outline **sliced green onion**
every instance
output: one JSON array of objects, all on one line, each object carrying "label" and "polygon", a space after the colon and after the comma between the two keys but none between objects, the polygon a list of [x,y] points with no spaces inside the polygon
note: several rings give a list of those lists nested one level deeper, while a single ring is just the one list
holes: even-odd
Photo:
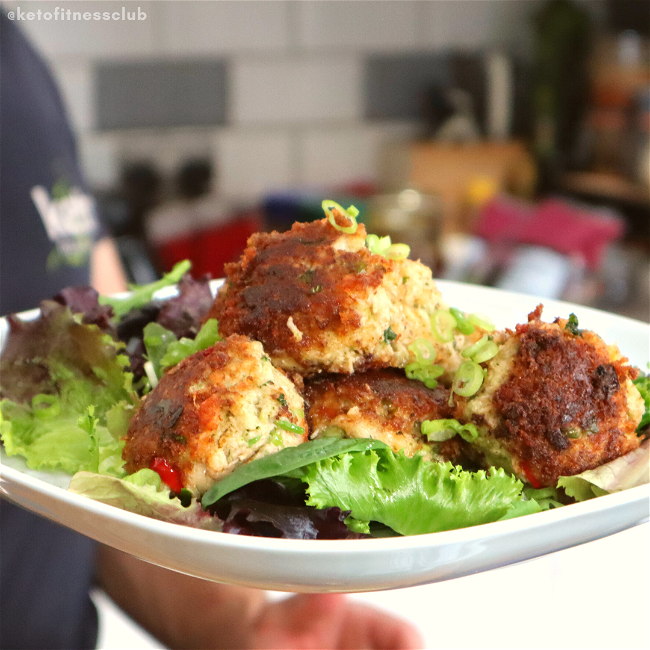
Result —
[{"label": "sliced green onion", "polygon": [[276,446],[280,446],[283,444],[283,440],[282,435],[278,430],[277,428],[274,428],[270,435],[269,439],[272,444]]},{"label": "sliced green onion", "polygon": [[473,333],[476,327],[472,324],[461,310],[452,307],[449,311],[453,315],[456,320],[456,328],[460,332],[465,335],[469,335]]},{"label": "sliced green onion", "polygon": [[421,364],[433,363],[436,357],[436,352],[434,346],[429,340],[422,338],[417,338],[412,344],[408,346],[408,350],[414,354],[418,363]]},{"label": "sliced green onion", "polygon": [[407,378],[421,381],[427,388],[432,389],[436,387],[438,382],[435,380],[444,373],[444,369],[438,365],[433,365],[429,363],[423,364],[416,362],[408,364],[405,368],[405,373]]},{"label": "sliced green onion", "polygon": [[377,234],[369,234],[366,238],[366,245],[370,252],[387,258],[395,261],[399,261],[408,258],[410,251],[410,247],[402,243],[392,243],[390,236],[379,237]]},{"label": "sliced green onion", "polygon": [[386,252],[392,245],[390,236],[380,237],[375,234],[369,234],[366,238],[366,245],[371,253],[380,255],[384,256]]},{"label": "sliced green onion", "polygon": [[478,327],[484,330],[489,332],[494,331],[495,327],[492,321],[488,317],[483,314],[479,313],[473,313],[468,316],[468,320],[473,324]]},{"label": "sliced green onion", "polygon": [[410,252],[410,248],[407,244],[399,243],[395,243],[390,246],[386,251],[385,256],[389,259],[396,261],[400,261],[408,258]]},{"label": "sliced green onion", "polygon": [[417,379],[416,374],[421,367],[421,364],[417,362],[406,364],[405,369],[405,373],[408,379]]},{"label": "sliced green onion", "polygon": [[487,334],[484,334],[481,339],[472,345],[464,349],[461,353],[462,356],[466,358],[472,358],[485,347],[489,341]]},{"label": "sliced green onion", "polygon": [[457,423],[457,420],[443,419],[438,420],[425,420],[421,426],[421,433],[426,436],[430,442],[441,442],[453,438],[457,433],[457,429],[450,423]]},{"label": "sliced green onion", "polygon": [[490,340],[480,351],[475,354],[472,358],[476,363],[483,363],[493,358],[498,352],[498,346],[495,342]]},{"label": "sliced green onion", "polygon": [[471,423],[463,425],[459,428],[458,432],[461,437],[468,442],[472,442],[474,440],[478,437],[478,430],[476,426]]},{"label": "sliced green onion", "polygon": [[461,364],[454,378],[452,386],[452,392],[464,397],[468,397],[475,394],[479,389],[483,383],[484,375],[483,370],[479,364],[472,360],[467,360]]},{"label": "sliced green onion", "polygon": [[458,434],[467,442],[471,442],[478,437],[478,428],[473,424],[470,423],[462,425],[457,419],[441,419],[437,420],[425,420],[421,426],[421,431],[424,436],[425,434],[430,442],[441,442],[451,438]]},{"label": "sliced green onion", "polygon": [[456,320],[452,314],[449,311],[438,309],[431,316],[432,333],[442,342],[449,342],[453,340],[454,336],[454,329],[456,326]]},{"label": "sliced green onion", "polygon": [[248,447],[251,447],[259,441],[261,437],[260,435],[257,436],[252,438],[248,440]]},{"label": "sliced green onion", "polygon": [[300,426],[283,419],[278,419],[275,423],[277,427],[293,433],[304,434],[304,428]]},{"label": "sliced green onion", "polygon": [[[324,200],[322,203],[322,207],[331,225],[340,231],[349,234],[356,233],[358,225],[356,219],[359,213],[358,209],[351,205],[347,210],[334,201],[330,200]],[[339,213],[350,221],[350,226],[342,226],[337,223],[336,219],[335,212]]]}]

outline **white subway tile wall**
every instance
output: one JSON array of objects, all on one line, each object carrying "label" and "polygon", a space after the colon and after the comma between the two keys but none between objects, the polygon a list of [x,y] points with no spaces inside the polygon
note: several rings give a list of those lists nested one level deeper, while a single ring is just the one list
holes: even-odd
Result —
[{"label": "white subway tile wall", "polygon": [[78,154],[84,171],[87,184],[95,190],[107,191],[111,189],[119,175],[119,150],[117,138],[112,134],[99,133],[87,131],[79,134],[77,141]]},{"label": "white subway tile wall", "polygon": [[[316,184],[322,188],[377,179],[380,151],[391,127],[368,120],[366,65],[369,57],[381,55],[429,54],[447,49],[474,51],[499,46],[522,52],[531,45],[530,18],[545,0],[319,0],[176,2],[17,2],[13,0],[2,3],[6,10],[54,11],[57,6],[81,12],[138,11],[146,14],[146,20],[73,21],[35,20],[21,23],[39,49],[47,56],[60,82],[74,125],[81,137],[84,165],[91,180],[106,185],[123,160],[150,159],[166,167],[192,154],[203,155],[209,148],[220,169],[219,188],[224,194],[256,200],[265,192]],[[96,134],[98,109],[93,78],[97,64],[120,62],[174,61],[178,59],[219,60],[227,66],[226,125],[153,129],[146,136],[138,131]],[[604,0],[582,1],[596,15],[603,12]],[[407,131],[412,132],[418,124],[413,121]]]},{"label": "white subway tile wall", "polygon": [[93,75],[93,64],[88,59],[80,58],[67,60],[57,65],[54,71],[67,112],[74,129],[78,133],[84,133],[92,131],[95,127],[95,113],[94,109],[95,103]]},{"label": "white subway tile wall", "polygon": [[223,195],[239,201],[257,201],[270,192],[288,189],[295,185],[296,178],[295,167],[295,139],[288,128],[252,128],[246,129],[230,128],[216,133],[214,144],[215,158],[218,162],[219,172],[218,186]]},{"label": "white subway tile wall", "polygon": [[[12,1],[2,3],[6,10],[16,11],[20,8],[22,15],[32,11],[35,15],[31,20],[25,17],[19,22],[42,53],[51,58],[100,59],[120,59],[150,56],[154,51],[154,32],[156,20],[154,14],[158,9],[154,1],[123,2],[119,0],[81,2],[31,1]],[[126,13],[135,14],[136,20],[121,20],[123,7]],[[104,19],[103,13],[118,13],[119,19]],[[61,10],[66,13],[65,19],[59,18]],[[89,14],[91,19],[84,19],[83,14]],[[50,13],[50,18],[46,20],[45,13]],[[99,19],[95,19],[94,14],[99,14]],[[38,20],[38,10],[42,16]]]},{"label": "white subway tile wall", "polygon": [[324,61],[322,57],[305,56],[291,57],[273,60],[257,60],[235,59],[232,68],[232,123],[239,125],[282,124],[330,121],[360,121],[362,117],[361,85],[362,73],[362,61],[356,57],[335,54]]},{"label": "white subway tile wall", "polygon": [[204,55],[208,56],[246,52],[281,52],[287,49],[289,24],[287,18],[289,1],[248,0],[232,2],[227,1],[209,2],[161,2],[157,8],[160,26],[159,37],[157,44],[158,51],[164,55]]},{"label": "white subway tile wall", "polygon": [[325,177],[333,185],[344,186],[352,181],[373,182],[377,179],[377,163],[383,138],[381,128],[369,126],[356,126],[306,129],[299,139],[299,150],[300,160],[304,162],[299,171],[299,184],[317,188]]},{"label": "white subway tile wall", "polygon": [[213,140],[215,136],[215,130],[210,127],[183,127],[171,129],[136,129],[120,130],[101,133],[101,140],[105,143],[111,142],[117,158],[118,166],[125,162],[138,161],[154,162],[164,176],[171,176],[180,164],[193,157],[208,158],[213,156]]},{"label": "white subway tile wall", "polygon": [[420,27],[423,7],[426,3],[419,1],[404,0],[400,1],[370,0],[355,2],[337,0],[326,2],[295,2],[298,18],[297,25],[298,43],[299,47],[306,50],[317,50],[325,54],[343,51],[392,51],[409,50],[426,47]]},{"label": "white subway tile wall", "polygon": [[507,48],[522,51],[532,45],[532,31],[529,27],[531,19],[544,3],[536,0],[462,0],[449,2],[445,1],[426,2],[426,15],[423,22],[426,31],[425,40],[435,48],[445,48],[452,47],[458,50],[473,51],[486,47]]}]

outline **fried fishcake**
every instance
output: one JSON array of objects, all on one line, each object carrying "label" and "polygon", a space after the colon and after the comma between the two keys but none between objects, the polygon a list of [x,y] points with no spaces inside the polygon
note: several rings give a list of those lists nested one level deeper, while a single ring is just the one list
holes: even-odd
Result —
[{"label": "fried fishcake", "polygon": [[610,461],[638,447],[640,443],[635,431],[644,411],[643,399],[632,382],[638,371],[629,365],[616,346],[608,346],[592,331],[572,332],[563,318],[549,324],[540,320],[542,309],[540,305],[529,317],[529,322],[503,334],[500,351],[486,364],[487,372],[483,385],[475,395],[469,398],[454,396],[456,403],[455,417],[462,422],[472,422],[478,426],[479,436],[472,446],[476,458],[480,458],[486,467],[492,465],[504,468],[535,487],[555,485],[559,476],[577,474]]},{"label": "fried fishcake", "polygon": [[403,367],[409,360],[408,345],[418,338],[432,339],[430,315],[442,302],[428,267],[410,260],[395,261],[373,253],[365,246],[366,231],[361,223],[354,234],[342,233],[324,219],[310,223],[297,223],[286,233],[259,233],[252,236],[240,262],[226,265],[226,280],[206,318],[218,318],[221,333],[227,334],[240,333],[262,342],[277,367],[307,376],[323,372],[349,373],[383,367]]},{"label": "fried fishcake", "polygon": [[325,375],[305,381],[305,399],[311,438],[333,435],[340,435],[350,438],[371,438],[383,441],[396,452],[402,451],[409,457],[421,452],[427,459],[441,461],[451,460],[457,462],[461,455],[463,442],[459,437],[439,443],[428,443],[420,430],[423,421],[451,417],[452,407],[448,405],[449,390],[441,387],[430,390],[419,381],[407,379],[402,371],[394,369],[384,369],[346,375]]},{"label": "fried fishcake", "polygon": [[156,387],[146,398],[130,424],[123,454],[126,470],[130,473],[149,467],[154,459],[164,459],[182,479],[182,486],[197,494],[202,494],[215,482],[243,463],[304,442],[307,438],[303,400],[292,383],[283,372],[272,365],[261,344],[239,335],[234,335],[210,348],[191,355],[164,374]]}]

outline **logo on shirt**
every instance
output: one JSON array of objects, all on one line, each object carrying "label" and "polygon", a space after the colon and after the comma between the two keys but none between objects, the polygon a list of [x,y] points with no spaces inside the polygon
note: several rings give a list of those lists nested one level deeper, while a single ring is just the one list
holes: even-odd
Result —
[{"label": "logo on shirt", "polygon": [[42,220],[48,236],[55,246],[48,258],[47,264],[50,271],[63,265],[80,266],[87,263],[98,227],[95,205],[93,199],[76,188],[68,186],[64,181],[59,181],[53,186],[51,195],[43,186],[34,186],[31,191],[31,196]]}]

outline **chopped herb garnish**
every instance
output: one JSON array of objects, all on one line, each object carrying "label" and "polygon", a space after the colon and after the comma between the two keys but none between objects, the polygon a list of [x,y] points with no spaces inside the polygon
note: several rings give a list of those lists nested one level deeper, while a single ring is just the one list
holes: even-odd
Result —
[{"label": "chopped herb garnish", "polygon": [[564,328],[576,336],[581,336],[583,331],[578,328],[578,320],[577,316],[573,313],[571,313],[567,322]]},{"label": "chopped herb garnish", "polygon": [[321,291],[322,289],[321,285],[316,285],[316,286],[311,288],[310,291],[312,293],[317,293]]},{"label": "chopped herb garnish", "polygon": [[388,343],[393,340],[397,339],[397,334],[393,331],[391,327],[390,326],[384,331],[383,335],[383,339],[384,343]]},{"label": "chopped herb garnish", "polygon": [[315,270],[313,269],[308,269],[300,275],[298,276],[298,280],[299,280],[306,283],[307,284],[311,284],[314,278],[315,274]]},{"label": "chopped herb garnish", "polygon": [[288,431],[293,433],[304,434],[304,428],[300,426],[283,419],[278,419],[275,423],[277,427]]},{"label": "chopped herb garnish", "polygon": [[288,407],[288,403],[287,403],[285,395],[282,393],[278,396],[277,400],[282,406],[287,407]]},{"label": "chopped herb garnish", "polygon": [[175,494],[180,501],[182,506],[187,509],[191,504],[192,500],[192,494],[190,490],[183,488],[180,492]]}]

